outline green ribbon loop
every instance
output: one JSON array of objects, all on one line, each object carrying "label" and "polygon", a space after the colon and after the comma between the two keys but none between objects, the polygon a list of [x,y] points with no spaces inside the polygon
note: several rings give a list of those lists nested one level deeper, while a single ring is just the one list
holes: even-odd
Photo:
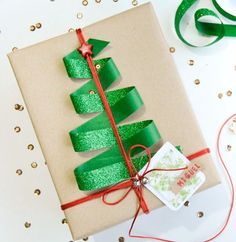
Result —
[{"label": "green ribbon loop", "polygon": [[[130,178],[127,168],[122,156],[107,115],[98,93],[93,79],[90,79],[87,83],[70,95],[73,104],[76,112],[81,115],[91,113],[98,113],[98,115],[70,132],[70,136],[75,152],[85,152],[107,148],[105,151],[79,166],[74,171],[75,177],[80,190],[87,190],[91,191],[104,188]],[[141,144],[147,147],[151,147],[159,142],[161,137],[152,119],[144,121],[118,126],[118,130],[124,145],[125,150],[128,151],[130,147],[136,144]],[[135,87],[129,87],[111,91],[105,92],[115,120],[116,125],[123,121],[143,106],[143,102],[138,92]],[[68,73],[69,77],[80,79],[93,78],[85,58],[76,50],[63,58],[66,69]],[[95,65],[103,88],[105,90],[120,78],[120,74],[115,64],[111,58],[105,58],[98,60],[93,60]],[[143,149],[135,149],[133,161],[135,166],[138,171],[147,163],[148,159],[147,155],[143,155]],[[93,45],[93,57],[97,56],[107,45],[109,42],[92,39],[88,39],[88,43]]]},{"label": "green ribbon loop", "polygon": [[[209,9],[204,8],[196,11],[194,17],[195,21],[195,25],[198,31],[203,34],[206,35],[212,36],[216,36],[216,38],[211,42],[203,46],[209,46],[217,42],[226,36],[229,37],[236,37],[236,25],[226,24],[223,23],[220,18],[214,11]],[[180,40],[189,46],[194,47],[200,47],[195,45],[194,45],[187,41],[183,36],[180,29],[180,26],[182,19],[186,13],[198,0],[183,0],[179,6],[176,12],[175,21],[175,29],[178,36]],[[233,21],[236,21],[236,16],[233,15],[227,12],[218,4],[217,0],[212,0],[213,3],[215,7],[224,17],[229,19]],[[207,17],[205,16],[210,16],[215,18],[219,23],[209,23],[201,20],[202,17]]]}]

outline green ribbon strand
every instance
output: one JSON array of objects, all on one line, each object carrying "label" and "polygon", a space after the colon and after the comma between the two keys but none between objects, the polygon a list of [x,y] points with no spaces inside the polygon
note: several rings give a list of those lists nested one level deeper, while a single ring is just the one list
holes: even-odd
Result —
[{"label": "green ribbon strand", "polygon": [[[216,37],[213,41],[208,44],[204,45],[205,46],[209,46],[217,42],[226,36],[229,37],[236,37],[236,25],[226,24],[223,23],[218,15],[212,10],[205,8],[203,8],[196,11],[194,17],[195,21],[195,25],[198,31],[203,34],[206,35],[212,36],[216,36]],[[194,45],[187,41],[183,36],[180,29],[180,26],[182,19],[186,13],[198,0],[183,0],[179,6],[176,13],[175,20],[175,29],[178,36],[180,40],[189,46],[194,47],[200,47],[195,45]],[[217,10],[226,18],[233,21],[236,21],[236,16],[233,15],[227,12],[218,4],[217,0],[212,0],[212,2]],[[201,20],[202,17],[207,17],[205,16],[210,16],[215,18],[219,23],[209,23]]]},{"label": "green ribbon strand", "polygon": [[[130,178],[130,176],[116,140],[107,115],[100,98],[89,68],[86,59],[76,50],[63,58],[68,75],[72,78],[83,79],[90,79],[80,88],[70,95],[75,111],[81,115],[91,113],[98,113],[96,116],[70,132],[70,136],[75,152],[85,152],[102,149],[106,150],[83,164],[75,168],[74,172],[79,189],[84,190],[91,191],[104,188],[113,185]],[[106,92],[106,96],[112,111],[116,124],[118,124],[123,121],[143,106],[143,102],[138,92],[134,86]],[[159,142],[161,138],[156,126],[152,120],[144,121],[118,126],[118,130],[124,145],[125,150],[128,151],[130,147],[136,144],[141,144],[147,147],[151,147]],[[105,58],[94,61],[103,89],[105,90],[120,78],[120,72],[111,58]],[[138,171],[147,163],[148,159],[147,155],[142,154],[143,150],[135,148],[133,161],[135,166]],[[93,45],[93,57],[96,57],[108,44],[108,42],[94,39],[90,39],[86,42]]]}]

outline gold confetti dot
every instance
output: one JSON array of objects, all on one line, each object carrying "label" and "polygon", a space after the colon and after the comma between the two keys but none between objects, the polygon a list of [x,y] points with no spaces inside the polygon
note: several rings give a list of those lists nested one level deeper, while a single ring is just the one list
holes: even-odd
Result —
[{"label": "gold confetti dot", "polygon": [[87,240],[90,238],[86,237],[81,240],[85,241],[89,241]]},{"label": "gold confetti dot", "polygon": [[14,129],[15,132],[18,133],[22,130],[21,129],[19,126],[16,126]]},{"label": "gold confetti dot", "polygon": [[133,0],[132,3],[133,6],[137,6],[138,5],[138,1],[137,0]]},{"label": "gold confetti dot", "polygon": [[202,211],[199,211],[197,214],[198,217],[201,218],[205,215],[204,214]]},{"label": "gold confetti dot", "polygon": [[28,150],[33,150],[34,149],[34,145],[32,144],[30,144],[27,146]]},{"label": "gold confetti dot", "polygon": [[42,26],[42,24],[40,23],[38,23],[35,25],[37,29],[40,29]]},{"label": "gold confetti dot", "polygon": [[33,25],[30,26],[30,31],[35,31],[36,27]]},{"label": "gold confetti dot", "polygon": [[231,151],[232,150],[232,146],[231,145],[227,145],[227,151]]},{"label": "gold confetti dot", "polygon": [[121,242],[125,242],[125,238],[123,237],[119,237],[118,241]]},{"label": "gold confetti dot", "polygon": [[80,12],[78,13],[77,14],[77,19],[82,19],[83,18],[83,14],[84,13]]},{"label": "gold confetti dot", "polygon": [[174,47],[170,47],[169,50],[172,54],[173,53],[175,52],[175,48]]},{"label": "gold confetti dot", "polygon": [[194,60],[190,59],[188,62],[189,65],[192,66],[194,65]]},{"label": "gold confetti dot", "polygon": [[32,168],[37,168],[38,164],[36,162],[32,162],[31,165]]},{"label": "gold confetti dot", "polygon": [[38,189],[37,188],[34,192],[35,195],[39,196],[41,193],[42,192]]},{"label": "gold confetti dot", "polygon": [[15,104],[15,110],[22,111],[24,110],[24,106],[23,106],[19,104]]},{"label": "gold confetti dot", "polygon": [[15,104],[15,109],[18,110],[19,110],[21,105],[19,104]]},{"label": "gold confetti dot", "polygon": [[90,90],[89,93],[90,94],[95,94],[95,91],[94,90]]},{"label": "gold confetti dot", "polygon": [[223,94],[221,93],[219,93],[218,96],[219,99],[222,99],[223,98]]},{"label": "gold confetti dot", "polygon": [[102,65],[98,64],[95,66],[98,71],[101,67],[101,66]]},{"label": "gold confetti dot", "polygon": [[65,218],[63,219],[62,220],[62,224],[67,224],[67,219]]},{"label": "gold confetti dot", "polygon": [[96,3],[100,3],[102,1],[100,0],[95,0]]},{"label": "gold confetti dot", "polygon": [[184,204],[184,206],[189,207],[190,202],[188,201],[187,200]]},{"label": "gold confetti dot", "polygon": [[18,48],[17,47],[13,47],[12,50],[13,52],[17,50]]},{"label": "gold confetti dot", "polygon": [[87,0],[83,0],[82,3],[85,7],[86,6],[88,5],[88,1]]},{"label": "gold confetti dot", "polygon": [[229,89],[226,93],[227,96],[232,96],[232,91],[230,90]]},{"label": "gold confetti dot", "polygon": [[26,229],[27,228],[30,228],[31,227],[31,223],[27,222],[26,221],[24,225]]},{"label": "gold confetti dot", "polygon": [[74,32],[76,30],[73,28],[71,28],[67,31],[70,32]]},{"label": "gold confetti dot", "polygon": [[195,79],[194,83],[197,85],[201,84],[200,83],[200,80],[199,79]]},{"label": "gold confetti dot", "polygon": [[21,169],[17,169],[16,172],[16,174],[20,176],[21,174],[22,176],[23,171]]}]

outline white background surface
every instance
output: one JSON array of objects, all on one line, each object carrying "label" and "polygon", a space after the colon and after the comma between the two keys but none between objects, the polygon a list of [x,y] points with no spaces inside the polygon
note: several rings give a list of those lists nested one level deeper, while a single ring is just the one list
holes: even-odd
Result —
[{"label": "white background surface", "polygon": [[[0,242],[67,242],[72,241],[69,230],[66,224],[62,224],[63,214],[60,210],[60,205],[26,110],[16,111],[13,106],[17,103],[24,104],[13,74],[6,56],[14,47],[22,48],[27,46],[67,32],[69,28],[82,27],[96,21],[123,11],[132,7],[131,0],[119,0],[115,3],[111,0],[102,0],[100,4],[90,0],[87,6],[82,6],[82,1],[76,0],[33,0],[0,0],[0,124],[0,161],[1,165],[0,188]],[[226,38],[211,47],[195,49],[188,47],[179,41],[175,34],[173,23],[175,12],[180,1],[166,0],[153,0],[160,23],[169,46],[175,47],[176,51],[173,55],[175,61],[192,105],[208,145],[212,149],[212,153],[217,166],[218,162],[215,152],[216,135],[220,125],[227,117],[235,112],[236,74],[236,65],[236,38]],[[223,184],[198,194],[191,198],[189,207],[185,207],[178,212],[172,212],[166,208],[159,209],[146,216],[141,216],[136,227],[137,233],[159,236],[177,241],[196,242],[202,241],[215,233],[224,222],[229,206],[230,200],[227,184]],[[227,165],[235,180],[236,176],[236,166],[234,158],[236,154],[236,136],[226,129],[223,133],[222,148]],[[124,236],[126,242],[137,241],[126,237],[130,221],[115,227],[91,237],[88,241],[103,242],[117,242],[120,236]],[[185,31],[191,40],[202,42],[193,26],[193,10],[202,7],[208,6],[214,9],[209,0],[201,0],[188,14],[184,20],[186,27]],[[236,219],[235,212],[230,224],[224,234],[216,241],[225,242],[235,242],[235,223]],[[224,4],[232,13],[236,13],[236,4],[228,0],[223,0]],[[38,22],[42,23],[42,28],[32,32],[28,28]],[[16,175],[16,169],[22,169],[23,173],[20,177]],[[199,219],[197,215],[198,210],[204,212],[204,216]],[[21,133],[14,132],[15,126],[21,126]],[[83,12],[83,18],[79,20],[76,16],[78,12]],[[35,148],[31,151],[27,149],[27,144],[33,144]],[[25,222],[31,222],[31,227],[27,229],[23,226]],[[34,169],[30,166],[33,161],[37,162],[38,167]],[[40,197],[34,194],[35,189],[41,189]],[[225,148],[228,144],[232,145],[232,151],[228,152]],[[188,59],[193,59],[195,63],[193,66],[188,65]],[[200,85],[194,85],[194,79],[200,79]],[[230,97],[225,94],[230,89],[234,94]],[[218,93],[223,93],[223,99],[218,99]],[[146,1],[139,0],[139,4]]]}]

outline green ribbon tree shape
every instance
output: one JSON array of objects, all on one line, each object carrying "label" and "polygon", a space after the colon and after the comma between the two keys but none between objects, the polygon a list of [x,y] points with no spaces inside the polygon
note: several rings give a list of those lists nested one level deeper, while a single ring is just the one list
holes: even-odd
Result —
[{"label": "green ribbon tree shape", "polygon": [[[83,164],[75,168],[74,172],[79,189],[89,191],[97,190],[114,185],[130,178],[125,162],[121,153],[107,115],[99,95],[89,67],[85,58],[80,54],[78,50],[75,50],[63,58],[64,63],[69,77],[75,79],[89,79],[84,85],[70,95],[75,111],[80,115],[97,113],[97,115],[69,133],[75,152],[87,152],[106,148],[106,150]],[[106,96],[116,123],[118,124],[137,111],[143,106],[143,102],[136,88],[132,86],[130,87],[105,92]],[[117,127],[127,153],[130,147],[136,144],[141,144],[147,147],[151,147],[159,142],[161,138],[156,126],[152,120],[147,120],[119,126]],[[97,70],[103,90],[105,90],[120,78],[120,73],[117,67],[111,58],[94,60],[94,64]],[[148,159],[147,154],[143,154],[143,149],[134,149],[132,160],[138,172],[147,163]],[[96,57],[110,42],[94,39],[90,39],[86,42],[94,47],[92,57]]]}]

